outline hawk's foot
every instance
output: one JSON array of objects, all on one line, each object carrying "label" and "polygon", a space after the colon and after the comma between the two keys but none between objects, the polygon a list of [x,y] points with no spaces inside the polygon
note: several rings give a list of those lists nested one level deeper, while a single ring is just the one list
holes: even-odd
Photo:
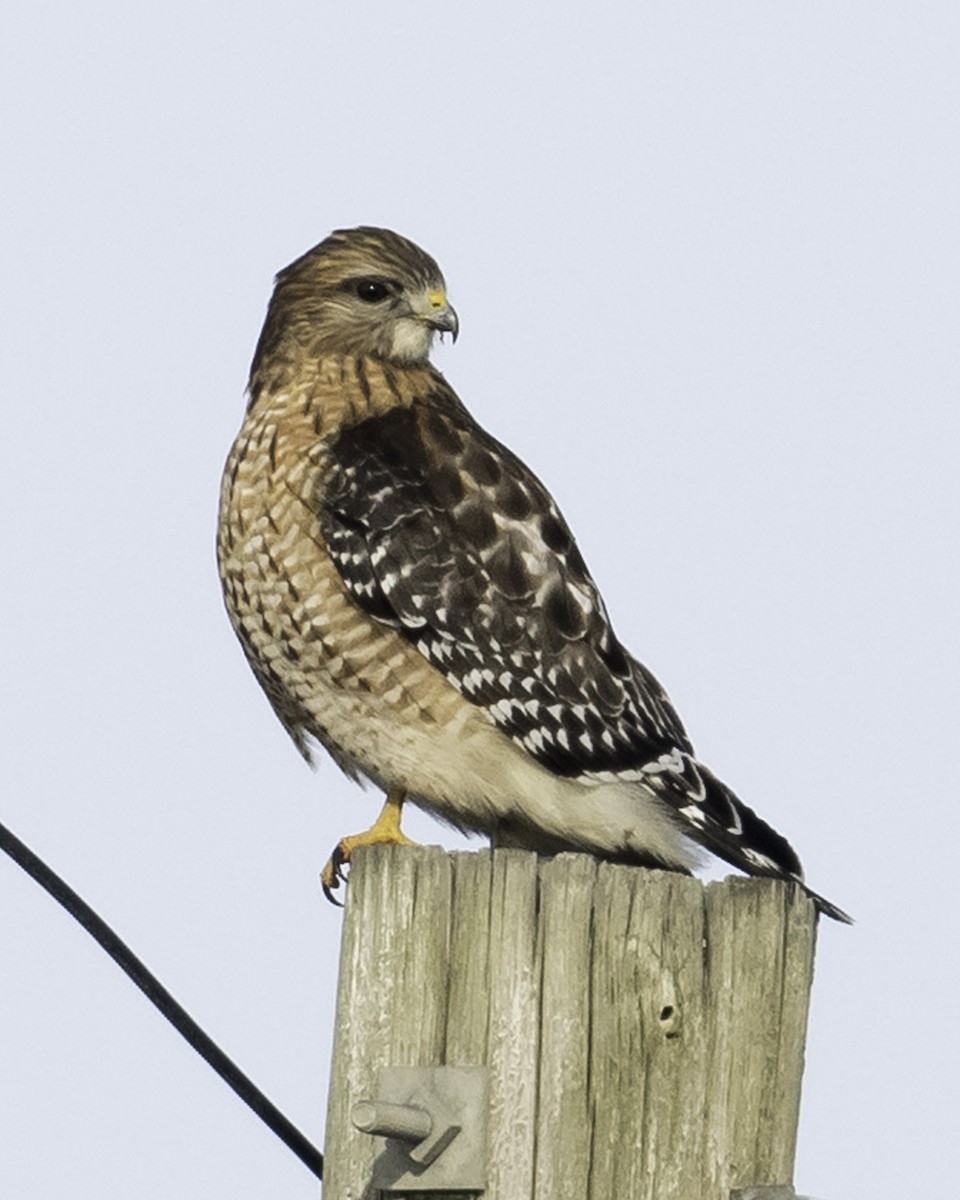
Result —
[{"label": "hawk's foot", "polygon": [[342,905],[332,894],[346,879],[342,868],[350,862],[352,852],[358,847],[372,845],[412,845],[416,844],[401,832],[400,823],[405,793],[398,788],[388,792],[383,808],[373,826],[364,832],[341,839],[321,872],[321,882],[325,896],[334,904]]}]

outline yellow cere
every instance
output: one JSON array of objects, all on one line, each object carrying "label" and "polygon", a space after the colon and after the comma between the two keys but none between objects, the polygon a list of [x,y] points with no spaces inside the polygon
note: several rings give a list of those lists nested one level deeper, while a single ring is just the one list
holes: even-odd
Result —
[{"label": "yellow cere", "polygon": [[434,290],[429,293],[429,299],[431,307],[435,309],[444,307],[446,303],[445,293],[440,290]]}]

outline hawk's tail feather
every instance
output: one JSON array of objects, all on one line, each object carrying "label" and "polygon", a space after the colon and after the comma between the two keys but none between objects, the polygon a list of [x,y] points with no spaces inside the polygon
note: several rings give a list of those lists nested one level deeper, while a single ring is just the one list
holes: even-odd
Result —
[{"label": "hawk's tail feather", "polygon": [[[748,874],[785,879],[798,883],[815,904],[818,912],[846,924],[853,924],[852,917],[806,886],[800,861],[788,840],[765,822],[703,764],[696,764],[706,789],[704,812],[712,818],[704,820],[698,832],[707,848]],[[729,814],[729,818],[717,819],[721,813]]]},{"label": "hawk's tail feather", "polygon": [[818,912],[840,922],[850,925],[854,925],[854,919],[847,913],[801,883],[806,893],[816,906]]}]

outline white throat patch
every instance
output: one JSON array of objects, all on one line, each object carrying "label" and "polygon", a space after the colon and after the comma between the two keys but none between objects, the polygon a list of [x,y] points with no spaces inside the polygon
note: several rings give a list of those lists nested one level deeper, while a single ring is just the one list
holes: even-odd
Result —
[{"label": "white throat patch", "polygon": [[395,324],[391,348],[391,358],[396,361],[411,363],[426,361],[432,347],[435,331],[423,321],[413,317],[402,317]]}]

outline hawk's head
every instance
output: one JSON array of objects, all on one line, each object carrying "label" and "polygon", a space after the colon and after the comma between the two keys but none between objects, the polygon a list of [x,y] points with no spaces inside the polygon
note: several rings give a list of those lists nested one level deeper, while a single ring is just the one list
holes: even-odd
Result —
[{"label": "hawk's head", "polygon": [[370,227],[336,231],[277,275],[275,288],[253,365],[291,337],[315,356],[334,353],[376,356],[402,365],[425,362],[437,332],[449,332],[456,338],[459,320],[447,301],[445,283],[436,261],[413,243],[392,231]]}]

